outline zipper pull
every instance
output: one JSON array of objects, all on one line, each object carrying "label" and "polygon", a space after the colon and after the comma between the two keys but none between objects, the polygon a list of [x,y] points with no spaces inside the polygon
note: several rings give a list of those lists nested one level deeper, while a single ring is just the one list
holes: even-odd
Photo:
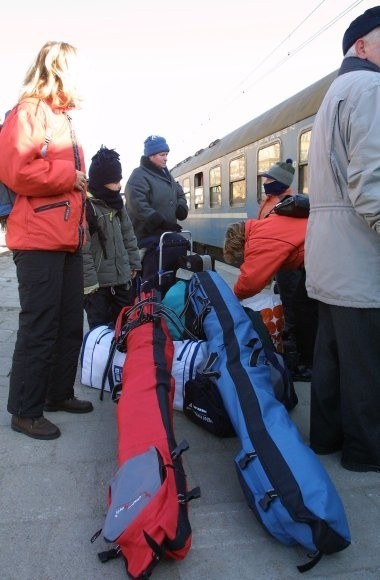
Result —
[{"label": "zipper pull", "polygon": [[66,208],[64,216],[64,220],[67,221],[69,219],[70,209],[70,204],[68,201],[66,204]]}]

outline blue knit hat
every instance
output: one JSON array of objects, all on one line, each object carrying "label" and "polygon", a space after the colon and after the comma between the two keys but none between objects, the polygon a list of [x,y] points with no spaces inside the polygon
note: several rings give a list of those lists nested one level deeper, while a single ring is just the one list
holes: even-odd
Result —
[{"label": "blue knit hat", "polygon": [[164,137],[156,135],[150,135],[144,142],[144,155],[147,157],[163,152],[169,152],[170,150],[168,145]]},{"label": "blue knit hat", "polygon": [[89,169],[89,189],[96,189],[110,183],[118,183],[122,178],[122,169],[118,153],[113,149],[108,149],[103,145],[93,157]]},{"label": "blue knit hat", "polygon": [[376,28],[380,26],[380,6],[375,6],[375,7],[368,9],[361,15],[354,20],[353,20],[344,34],[342,43],[343,53],[345,55],[351,46],[360,38],[361,38]]}]

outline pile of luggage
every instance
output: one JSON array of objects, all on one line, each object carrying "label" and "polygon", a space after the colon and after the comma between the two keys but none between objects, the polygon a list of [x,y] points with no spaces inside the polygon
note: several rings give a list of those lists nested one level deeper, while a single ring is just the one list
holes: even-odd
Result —
[{"label": "pile of luggage", "polygon": [[177,445],[173,427],[173,410],[182,411],[193,422],[220,437],[237,436],[242,447],[234,459],[238,481],[254,514],[271,535],[286,545],[301,544],[311,558],[298,569],[303,572],[314,566],[322,556],[344,550],[350,543],[350,534],[343,506],[334,485],[317,457],[304,442],[288,412],[297,405],[297,398],[291,378],[260,314],[243,306],[220,276],[210,269],[193,272],[191,264],[177,271],[178,277],[162,299],[154,290],[140,296],[134,305],[122,309],[115,329],[98,329],[98,340],[86,337],[82,354],[82,382],[86,346],[91,342],[93,352],[92,359],[96,358],[96,346],[107,340],[108,355],[103,372],[97,374],[97,387],[110,392],[117,403],[118,444],[118,471],[111,480],[108,512],[103,530],[104,539],[115,544],[113,548],[100,554],[101,561],[122,553],[129,576],[134,578],[147,577],[163,557],[183,559],[190,549],[192,533],[188,515],[188,500],[201,496],[199,488],[188,491],[181,456],[188,446],[186,442]]}]

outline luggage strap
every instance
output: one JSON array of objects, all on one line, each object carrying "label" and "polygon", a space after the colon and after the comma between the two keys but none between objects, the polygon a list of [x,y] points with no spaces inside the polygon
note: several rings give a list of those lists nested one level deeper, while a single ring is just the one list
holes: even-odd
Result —
[{"label": "luggage strap", "polygon": [[239,460],[239,466],[242,470],[246,468],[247,464],[253,459],[257,457],[257,453],[255,451],[251,451],[253,452],[247,453]]},{"label": "luggage strap", "polygon": [[312,560],[302,565],[297,566],[297,569],[302,573],[307,571],[313,568],[321,559],[323,555],[324,554],[320,551],[316,551],[315,553],[311,554],[309,554],[309,557],[313,559]]},{"label": "luggage strap", "polygon": [[272,489],[265,493],[265,494],[258,502],[263,510],[267,511],[271,502],[277,497],[278,497],[278,494]]},{"label": "luggage strap", "polygon": [[[176,328],[181,335],[186,334],[190,340],[196,341],[199,339],[187,329],[183,323],[179,315],[171,308],[152,298],[147,298],[139,301],[133,306],[127,309],[123,314],[123,320],[117,333],[117,343],[119,347],[124,344],[127,336],[132,329],[146,322],[150,322],[155,319],[160,318],[167,318]],[[151,311],[147,312],[145,307],[149,306]],[[137,312],[137,317],[133,318],[136,314]]]},{"label": "luggage strap", "polygon": [[101,562],[105,563],[110,560],[113,559],[117,558],[120,554],[121,553],[121,549],[119,545],[118,545],[113,548],[109,550],[101,552],[98,553],[98,557]]},{"label": "luggage strap", "polygon": [[218,353],[213,352],[209,354],[209,355],[201,374],[203,376],[211,378],[212,377],[218,378],[222,375],[219,371],[213,370],[213,366],[218,359],[219,357]]},{"label": "luggage strap", "polygon": [[[109,353],[104,370],[102,378],[101,387],[99,398],[102,402],[104,395],[104,393],[107,377],[112,379],[112,363],[117,344],[115,339],[113,339]],[[110,383],[110,387],[112,391],[113,389]]]},{"label": "luggage strap", "polygon": [[178,500],[180,504],[185,504],[194,499],[197,499],[201,497],[201,491],[199,486],[196,486],[196,487],[184,494],[178,494]]},{"label": "luggage strap", "polygon": [[153,560],[145,570],[142,575],[142,578],[149,578],[154,568],[158,563],[164,557],[166,550],[164,545],[160,546],[144,529],[143,532],[144,536],[148,546],[153,550]]},{"label": "luggage strap", "polygon": [[180,444],[175,447],[171,452],[171,456],[173,460],[174,460],[180,457],[184,451],[188,450],[189,449],[189,445],[187,441],[186,440],[182,440]]}]

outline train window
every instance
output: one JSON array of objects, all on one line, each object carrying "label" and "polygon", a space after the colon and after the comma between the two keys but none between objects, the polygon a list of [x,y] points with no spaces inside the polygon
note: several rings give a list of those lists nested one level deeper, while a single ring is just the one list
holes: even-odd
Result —
[{"label": "train window", "polygon": [[298,190],[300,193],[307,194],[309,193],[308,186],[308,156],[310,143],[311,133],[311,129],[304,132],[300,135],[299,146],[299,156],[298,183]]},{"label": "train window", "polygon": [[182,187],[185,195],[188,207],[190,208],[190,194],[191,190],[190,181],[190,177],[187,177],[183,179]]},{"label": "train window", "polygon": [[246,187],[245,164],[245,157],[241,155],[241,157],[231,160],[229,168],[230,199],[230,206],[244,206],[246,202]]},{"label": "train window", "polygon": [[219,165],[210,169],[209,178],[209,185],[210,185],[209,189],[210,197],[210,208],[219,207],[221,206],[221,166]]},{"label": "train window", "polygon": [[194,175],[194,204],[195,208],[199,208],[204,206],[204,199],[203,176],[203,172],[199,172]]},{"label": "train window", "polygon": [[[280,148],[280,144],[281,143],[277,142],[262,148],[258,150],[258,160],[257,162],[258,174],[264,173],[267,170],[275,163],[279,162],[281,153]],[[259,204],[262,202],[265,197],[265,194],[263,184],[263,178],[258,175],[257,180],[257,200]]]}]

